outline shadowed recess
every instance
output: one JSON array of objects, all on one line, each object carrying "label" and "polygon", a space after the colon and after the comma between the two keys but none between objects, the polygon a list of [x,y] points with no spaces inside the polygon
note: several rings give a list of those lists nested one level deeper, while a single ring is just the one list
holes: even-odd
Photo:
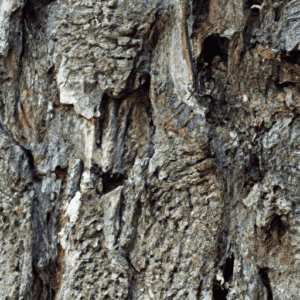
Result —
[{"label": "shadowed recess", "polygon": [[223,275],[225,282],[228,282],[231,278],[233,274],[234,266],[234,254],[231,255],[231,256],[226,259],[226,261],[223,271]]},{"label": "shadowed recess", "polygon": [[124,184],[124,182],[126,179],[127,178],[123,175],[119,174],[113,174],[113,175],[108,172],[109,173],[106,173],[102,174],[103,192],[104,194],[108,193],[112,191],[116,188]]},{"label": "shadowed recess", "polygon": [[274,236],[273,232],[277,233],[277,237],[280,238],[284,236],[288,228],[287,227],[282,221],[280,216],[279,215],[275,215],[271,223],[267,232],[267,239],[269,239],[273,237]]},{"label": "shadowed recess", "polygon": [[268,291],[267,300],[273,300],[273,296],[270,282],[268,275],[268,268],[262,268],[259,270],[259,274],[263,283],[267,290]]},{"label": "shadowed recess", "polygon": [[38,20],[38,11],[45,6],[56,0],[28,0],[25,5],[23,10],[26,20],[33,21],[33,22]]},{"label": "shadowed recess", "polygon": [[220,37],[219,35],[210,35],[204,40],[202,54],[201,52],[200,59],[200,63],[207,63],[211,66],[213,59],[217,56],[221,57],[221,61],[227,64],[228,58],[228,53],[229,41],[228,39],[224,37]]},{"label": "shadowed recess", "polygon": [[228,292],[227,290],[222,288],[219,281],[214,278],[213,283],[213,300],[226,300],[226,295],[227,297]]},{"label": "shadowed recess", "polygon": [[194,25],[195,29],[200,26],[200,23],[204,21],[207,16],[209,12],[210,0],[193,0],[193,15],[195,18],[195,20]]}]

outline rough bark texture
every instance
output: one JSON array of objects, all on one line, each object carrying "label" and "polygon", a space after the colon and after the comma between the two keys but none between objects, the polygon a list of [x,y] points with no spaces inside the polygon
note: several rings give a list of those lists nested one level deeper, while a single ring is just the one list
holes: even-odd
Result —
[{"label": "rough bark texture", "polygon": [[1,300],[153,299],[228,300],[267,300],[300,299],[300,4],[298,0],[0,0],[0,296]]}]

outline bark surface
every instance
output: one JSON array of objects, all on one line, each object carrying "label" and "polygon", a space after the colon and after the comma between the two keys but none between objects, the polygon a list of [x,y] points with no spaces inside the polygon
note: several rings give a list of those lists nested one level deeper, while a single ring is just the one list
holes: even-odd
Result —
[{"label": "bark surface", "polygon": [[0,300],[94,300],[98,299],[175,300],[269,300],[300,299],[300,4],[299,0],[6,0],[0,1]]}]

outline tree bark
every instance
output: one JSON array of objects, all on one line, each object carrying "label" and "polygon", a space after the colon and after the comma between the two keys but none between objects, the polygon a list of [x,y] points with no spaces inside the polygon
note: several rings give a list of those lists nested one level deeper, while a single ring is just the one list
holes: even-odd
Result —
[{"label": "tree bark", "polygon": [[300,1],[294,0],[0,0],[0,300],[23,300],[136,299],[141,300],[164,299],[214,300],[299,299],[300,291],[300,52]]}]

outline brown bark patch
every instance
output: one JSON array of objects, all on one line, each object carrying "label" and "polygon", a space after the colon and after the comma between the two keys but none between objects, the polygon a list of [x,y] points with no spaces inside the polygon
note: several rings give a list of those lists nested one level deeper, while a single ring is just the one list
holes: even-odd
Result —
[{"label": "brown bark patch", "polygon": [[276,53],[271,50],[268,46],[266,47],[262,47],[264,46],[259,45],[257,48],[258,53],[262,58],[270,60],[270,59],[274,59],[276,57]]},{"label": "brown bark patch", "polygon": [[75,225],[76,230],[79,231],[80,230],[80,226],[78,222],[76,222]]},{"label": "brown bark patch", "polygon": [[188,37],[186,24],[186,20],[188,12],[188,1],[184,1],[185,3],[183,4],[181,8],[182,10],[181,29],[181,38],[183,50],[183,57],[186,62],[191,74],[193,74],[190,56],[188,42]]},{"label": "brown bark patch", "polygon": [[291,82],[292,83],[298,83],[300,79],[300,66],[296,64],[292,64],[288,62],[285,62],[283,61],[280,66],[279,83],[280,84]]},{"label": "brown bark patch", "polygon": [[55,300],[56,298],[57,293],[61,286],[63,274],[64,273],[65,261],[65,252],[62,247],[60,243],[58,243],[57,248],[57,265],[55,270],[55,274],[53,279],[52,286],[54,289],[56,294],[54,298]]},{"label": "brown bark patch", "polygon": [[19,69],[18,62],[16,56],[16,55],[13,49],[8,53],[6,61],[6,63],[9,74],[10,77],[15,80],[17,79]]},{"label": "brown bark patch", "polygon": [[26,99],[22,102],[21,103],[22,116],[21,120],[25,126],[29,128],[33,128],[33,124],[32,126],[28,112],[28,99]]}]

